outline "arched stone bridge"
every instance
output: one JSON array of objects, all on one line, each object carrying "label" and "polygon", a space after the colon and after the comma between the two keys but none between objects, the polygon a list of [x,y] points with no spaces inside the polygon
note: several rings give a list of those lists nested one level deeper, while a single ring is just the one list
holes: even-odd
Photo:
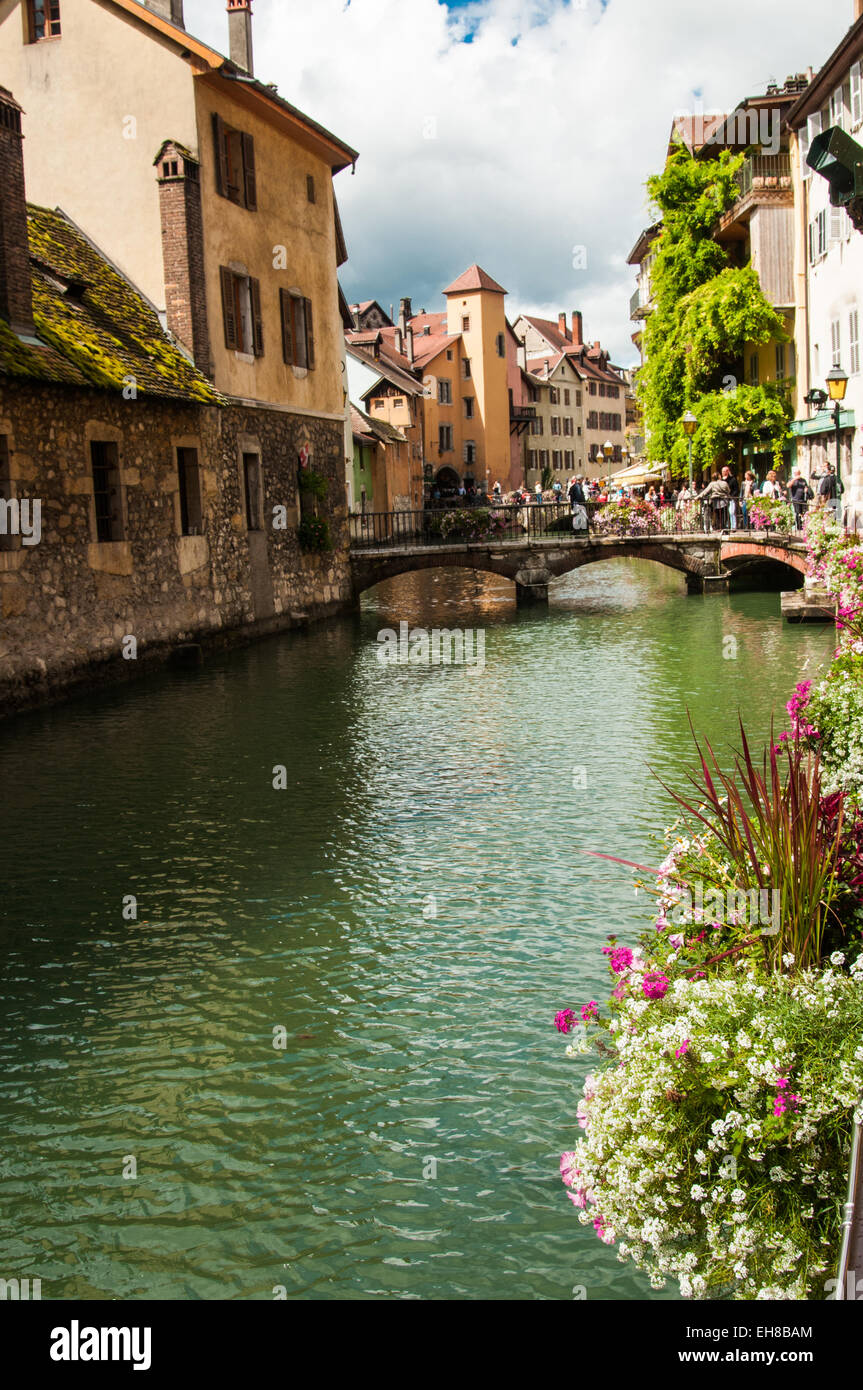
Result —
[{"label": "arched stone bridge", "polygon": [[650,560],[683,573],[690,592],[726,591],[733,574],[758,566],[774,568],[778,576],[784,573],[788,588],[800,587],[806,568],[805,542],[795,537],[742,532],[629,537],[604,536],[540,538],[470,543],[391,543],[351,546],[351,567],[356,594],[388,578],[416,570],[457,567],[494,573],[515,582],[518,603],[547,603],[549,583],[556,578],[586,565],[615,558],[630,557]]}]

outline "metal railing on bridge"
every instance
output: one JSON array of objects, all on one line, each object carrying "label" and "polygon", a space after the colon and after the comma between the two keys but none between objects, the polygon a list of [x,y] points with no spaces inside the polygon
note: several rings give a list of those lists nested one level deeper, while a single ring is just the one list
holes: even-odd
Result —
[{"label": "metal railing on bridge", "polygon": [[[403,511],[354,513],[349,517],[352,548],[385,548],[511,542],[551,542],[565,538],[572,539],[586,533],[574,530],[572,510],[568,503],[530,503],[522,505],[483,505]],[[708,524],[702,507],[692,507],[680,511],[669,505],[651,515],[623,510],[619,518],[596,518],[604,504],[590,502],[587,508],[590,535],[606,537],[655,538],[728,532],[728,517],[712,515]],[[739,506],[734,533],[747,532]],[[761,530],[754,533],[764,536],[770,533]]]}]

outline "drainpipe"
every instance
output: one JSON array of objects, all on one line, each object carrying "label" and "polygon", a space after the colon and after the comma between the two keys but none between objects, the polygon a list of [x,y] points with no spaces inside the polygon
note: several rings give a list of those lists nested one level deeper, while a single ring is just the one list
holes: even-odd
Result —
[{"label": "drainpipe", "polygon": [[835,1300],[847,1300],[849,1296],[847,1285],[849,1272],[855,1281],[854,1291],[850,1295],[851,1299],[856,1299],[856,1271],[849,1270],[855,1222],[859,1227],[863,1221],[863,1210],[858,1210],[858,1187],[863,1176],[863,1125],[856,1124],[853,1137],[847,1195],[842,1211],[842,1243],[838,1268]]}]

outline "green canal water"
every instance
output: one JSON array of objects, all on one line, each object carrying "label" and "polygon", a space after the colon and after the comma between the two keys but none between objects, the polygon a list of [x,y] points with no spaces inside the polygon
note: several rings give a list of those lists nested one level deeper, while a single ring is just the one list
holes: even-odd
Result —
[{"label": "green canal water", "polygon": [[[579,1284],[591,1299],[664,1297],[579,1224],[558,1177],[558,1154],[576,1140],[575,1108],[587,1061],[566,1059],[553,1013],[602,993],[604,936],[634,934],[644,909],[624,871],[583,855],[583,847],[655,863],[651,833],[672,818],[647,764],[678,783],[689,760],[686,707],[700,730],[727,749],[741,709],[753,731],[767,726],[804,668],[811,676],[831,650],[827,629],[782,626],[777,594],[687,597],[680,577],[640,561],[615,561],[558,581],[548,613],[517,613],[507,583],[454,571],[405,576],[368,594],[361,616],[210,660],[200,672],[160,676],[0,725],[3,867],[0,967],[0,1277],[42,1278],[42,1298],[271,1299],[280,1285],[290,1298],[570,1299]],[[376,632],[404,619],[416,625],[485,628],[486,669],[383,666],[376,658]],[[273,767],[287,766],[287,789],[273,790]],[[137,921],[123,920],[126,896],[137,897]]]}]

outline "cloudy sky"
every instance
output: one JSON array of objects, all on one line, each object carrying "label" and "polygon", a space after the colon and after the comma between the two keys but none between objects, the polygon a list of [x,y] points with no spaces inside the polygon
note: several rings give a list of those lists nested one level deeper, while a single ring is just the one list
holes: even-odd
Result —
[{"label": "cloudy sky", "polygon": [[[635,282],[626,258],[647,217],[644,179],[661,164],[674,112],[726,109],[789,74],[821,66],[854,18],[852,0],[724,0],[703,6],[689,0],[323,0],[254,0],[256,75],[361,152],[355,177],[347,169],[334,180],[351,256],[341,278],[348,300],[375,298],[386,307],[409,294],[416,308],[443,309],[440,289],[475,260],[507,288],[510,320],[523,310],[556,318],[558,310],[582,309],[588,339],[601,339],[623,366],[634,361],[627,307]],[[223,52],[228,45],[225,0],[185,0],[186,27]]]}]

